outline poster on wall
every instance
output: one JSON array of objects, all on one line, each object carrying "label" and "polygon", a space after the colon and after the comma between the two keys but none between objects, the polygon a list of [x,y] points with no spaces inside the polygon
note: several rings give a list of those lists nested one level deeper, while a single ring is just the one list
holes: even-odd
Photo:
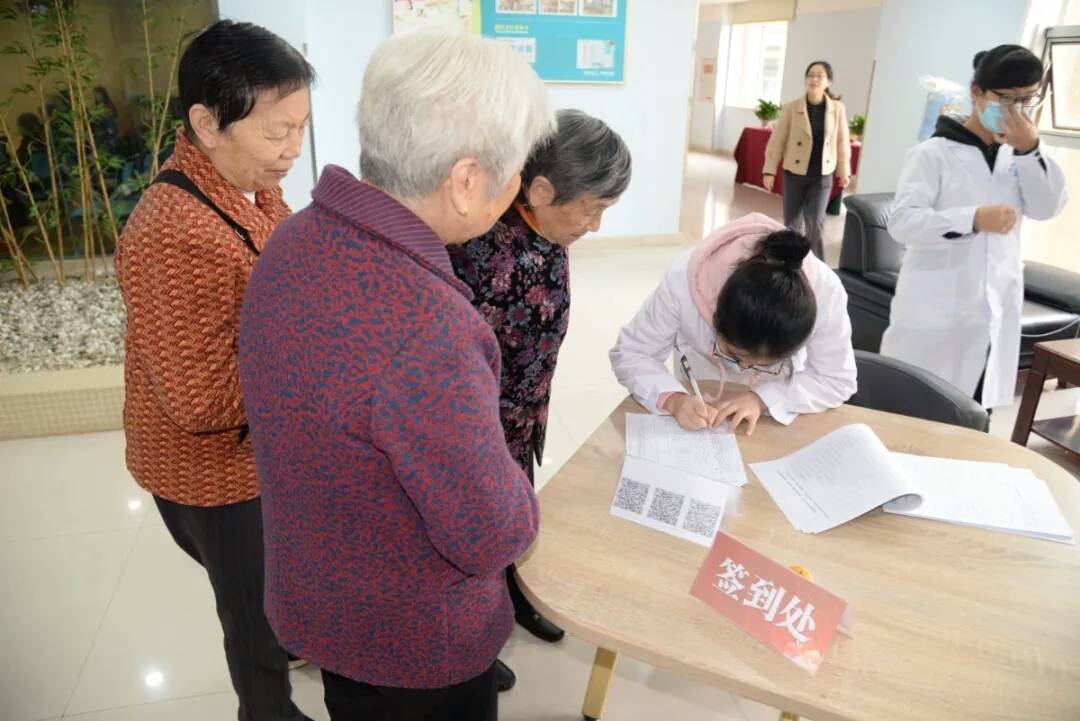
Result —
[{"label": "poster on wall", "polygon": [[700,101],[707,102],[712,102],[714,99],[716,83],[716,67],[717,59],[713,57],[701,59],[699,66],[699,71],[697,81],[697,96]]},{"label": "poster on wall", "polygon": [[626,7],[628,0],[481,0],[481,31],[483,35],[507,43],[529,61],[542,79],[551,82],[623,83],[626,28]]},{"label": "poster on wall", "polygon": [[627,0],[393,0],[394,33],[433,27],[481,35],[506,43],[530,63],[542,79],[549,82],[622,83],[624,78]]},{"label": "poster on wall", "polygon": [[393,0],[393,32],[398,33],[421,28],[438,28],[468,33],[474,31],[473,19],[476,12],[476,0]]}]

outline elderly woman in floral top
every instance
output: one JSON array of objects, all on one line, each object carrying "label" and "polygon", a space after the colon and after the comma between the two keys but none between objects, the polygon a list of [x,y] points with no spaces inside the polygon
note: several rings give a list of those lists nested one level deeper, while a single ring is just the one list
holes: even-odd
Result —
[{"label": "elderly woman in floral top", "polygon": [[[534,150],[522,173],[522,189],[517,199],[488,234],[449,249],[455,273],[474,292],[474,305],[495,331],[502,352],[501,419],[511,454],[533,479],[534,463],[542,459],[551,387],[558,351],[567,331],[570,297],[567,247],[587,233],[598,231],[604,211],[617,202],[631,178],[631,157],[626,144],[605,123],[578,110],[562,110],[558,112],[558,133]],[[524,598],[510,567],[507,576],[518,622],[537,637],[553,642],[562,639],[563,631],[541,617]]]}]

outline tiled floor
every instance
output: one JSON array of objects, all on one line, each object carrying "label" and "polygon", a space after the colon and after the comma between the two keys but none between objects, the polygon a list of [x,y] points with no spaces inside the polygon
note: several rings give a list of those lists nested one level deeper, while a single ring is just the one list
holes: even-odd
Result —
[{"label": "tiled floor", "polygon": [[[220,721],[235,718],[235,704],[224,662],[218,625],[206,576],[171,542],[149,497],[138,489],[124,469],[121,433],[85,435],[0,442],[0,649],[0,721],[33,721],[75,717],[87,721]],[[685,240],[658,239],[654,242],[590,241],[572,253],[574,312],[556,376],[546,464],[538,478],[545,483],[625,394],[610,374],[606,354],[620,326],[631,316]],[[711,721],[774,721],[777,711],[660,669],[623,658],[605,717],[625,721],[676,719]],[[594,649],[572,637],[555,646],[540,644],[518,630],[503,656],[519,674],[518,688],[500,698],[503,719],[545,721],[580,719],[579,709]],[[706,226],[754,210],[778,214],[779,199],[751,189],[731,187],[731,161],[705,156],[691,156],[683,231],[689,239],[701,235]],[[296,702],[315,719],[325,719],[318,673],[311,668],[293,673]],[[1041,405],[1042,414],[1053,416],[1080,412],[1080,389],[1048,392]],[[1007,438],[1015,412],[1015,407],[994,414],[992,432]],[[842,219],[828,219],[829,257],[835,262]],[[1037,446],[1080,477],[1080,465],[1043,446]]]}]

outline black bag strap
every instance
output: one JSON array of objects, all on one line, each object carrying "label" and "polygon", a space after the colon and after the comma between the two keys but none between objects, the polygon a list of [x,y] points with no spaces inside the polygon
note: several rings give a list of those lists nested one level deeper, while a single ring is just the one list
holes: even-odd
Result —
[{"label": "black bag strap", "polygon": [[159,172],[151,184],[163,183],[175,186],[187,192],[216,213],[234,232],[257,257],[261,253],[254,243],[248,230],[233,219],[214,203],[209,197],[205,195],[191,179],[180,170],[172,169],[167,169]]},{"label": "black bag strap", "polygon": [[[257,257],[260,253],[251,238],[249,231],[229,216],[206,196],[188,176],[181,171],[173,169],[167,169],[159,172],[151,184],[163,183],[175,186],[187,192],[216,213],[234,232]],[[238,444],[242,444],[249,434],[249,426],[245,423],[238,429],[239,433]]]}]

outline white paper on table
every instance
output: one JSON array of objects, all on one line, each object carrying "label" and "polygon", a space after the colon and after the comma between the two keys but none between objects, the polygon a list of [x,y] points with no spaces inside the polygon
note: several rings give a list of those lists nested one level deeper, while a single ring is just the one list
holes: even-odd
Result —
[{"label": "white paper on table", "polygon": [[630,456],[626,456],[610,510],[613,515],[709,548],[724,517],[735,511],[740,489],[702,476]]},{"label": "white paper on table", "polygon": [[752,469],[776,503],[796,529],[810,533],[819,533],[847,522],[901,496],[916,493],[905,474],[894,463],[888,450],[872,430],[864,424],[851,424],[832,432],[792,454],[780,459],[750,465]]},{"label": "white paper on table", "polygon": [[736,438],[728,429],[711,429],[699,431],[688,431],[681,428],[675,419],[669,416],[657,416],[649,414],[626,414],[626,455],[727,483],[743,486],[747,480]]},{"label": "white paper on table", "polygon": [[901,498],[886,504],[883,509],[888,512],[1066,543],[1075,543],[1073,531],[1059,509],[1045,482],[1035,476],[1030,470],[1015,468],[1001,464],[893,453],[894,461],[904,468],[914,487],[920,490],[921,501],[911,498]]}]

